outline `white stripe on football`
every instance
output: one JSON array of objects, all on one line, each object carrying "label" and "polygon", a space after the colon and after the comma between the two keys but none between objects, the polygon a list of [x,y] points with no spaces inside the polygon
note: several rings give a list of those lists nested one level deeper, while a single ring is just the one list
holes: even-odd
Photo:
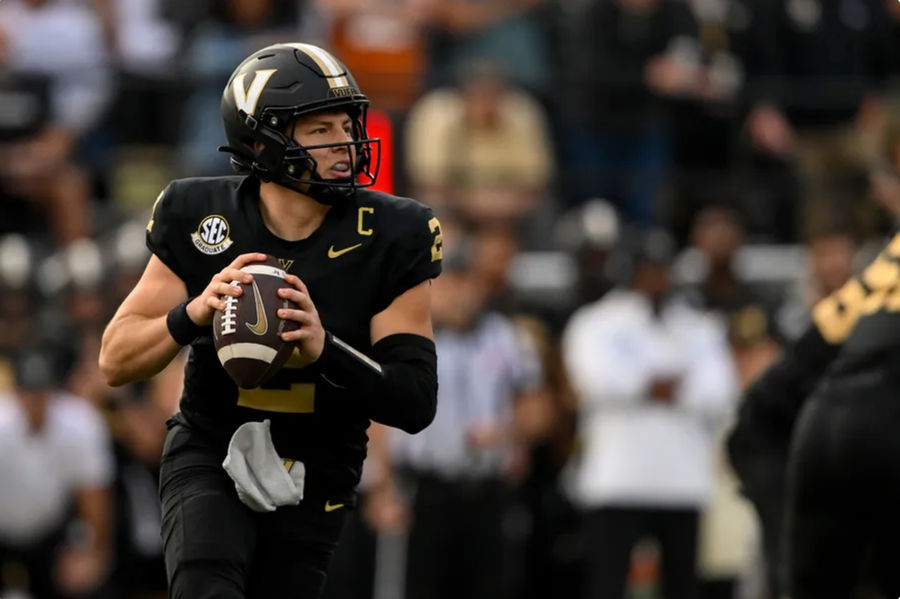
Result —
[{"label": "white stripe on football", "polygon": [[284,270],[263,264],[251,264],[243,267],[240,271],[253,275],[263,275],[275,277],[281,280],[284,280],[286,274]]},{"label": "white stripe on football", "polygon": [[218,358],[223,365],[229,361],[236,358],[242,358],[260,360],[264,362],[271,363],[275,358],[278,352],[274,349],[266,345],[255,343],[241,342],[239,343],[234,343],[221,347],[217,352]]}]

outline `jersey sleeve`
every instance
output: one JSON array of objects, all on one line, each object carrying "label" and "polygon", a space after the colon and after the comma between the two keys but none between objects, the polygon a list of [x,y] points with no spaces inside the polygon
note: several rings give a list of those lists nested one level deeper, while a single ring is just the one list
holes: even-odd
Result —
[{"label": "jersey sleeve", "polygon": [[376,312],[384,309],[397,297],[425,280],[437,277],[441,273],[442,250],[442,236],[439,222],[430,209],[416,202],[414,206],[404,207],[403,221],[389,251],[384,280]]},{"label": "jersey sleeve", "polygon": [[146,242],[149,249],[156,256],[181,278],[185,277],[182,266],[179,262],[171,240],[176,239],[178,222],[174,213],[176,201],[174,184],[170,183],[166,188],[162,190],[153,205],[151,216],[146,228]]}]

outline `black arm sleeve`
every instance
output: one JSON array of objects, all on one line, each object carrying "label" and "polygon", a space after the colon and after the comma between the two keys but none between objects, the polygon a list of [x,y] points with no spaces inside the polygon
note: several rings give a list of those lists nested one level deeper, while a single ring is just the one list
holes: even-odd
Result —
[{"label": "black arm sleeve", "polygon": [[387,336],[373,345],[371,357],[363,354],[339,340],[326,338],[326,347],[317,363],[320,374],[325,381],[334,388],[347,390],[359,396],[366,404],[369,418],[379,423],[401,429],[412,434],[420,432],[432,422],[436,412],[437,390],[437,360],[434,342],[428,338],[413,334],[401,333]]},{"label": "black arm sleeve", "polygon": [[422,431],[432,422],[436,414],[438,381],[437,376],[437,358],[434,342],[428,338],[412,334],[394,334],[380,340],[373,347],[373,354],[382,364],[383,378],[370,397],[370,419],[382,424],[398,428],[412,434]]}]

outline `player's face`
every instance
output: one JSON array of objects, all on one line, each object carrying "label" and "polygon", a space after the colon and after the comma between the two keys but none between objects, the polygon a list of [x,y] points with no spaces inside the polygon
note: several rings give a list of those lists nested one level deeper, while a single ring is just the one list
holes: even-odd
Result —
[{"label": "player's face", "polygon": [[[341,144],[353,141],[353,123],[348,114],[342,111],[316,113],[300,117],[295,124],[293,135],[296,142],[305,147],[326,144]],[[307,150],[318,164],[317,174],[324,179],[341,179],[351,177],[356,152],[353,144],[347,143],[347,145],[339,145],[332,147]]]}]

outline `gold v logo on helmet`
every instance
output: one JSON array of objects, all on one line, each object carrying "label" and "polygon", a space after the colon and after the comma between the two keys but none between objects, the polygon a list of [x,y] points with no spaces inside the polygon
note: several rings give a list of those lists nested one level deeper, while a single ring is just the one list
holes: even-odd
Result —
[{"label": "gold v logo on helmet", "polygon": [[252,286],[256,310],[256,323],[252,324],[246,322],[245,324],[250,331],[255,334],[261,336],[265,334],[268,328],[267,318],[262,298],[260,294],[255,279],[252,283]]},{"label": "gold v logo on helmet", "polygon": [[235,77],[232,83],[232,91],[234,95],[235,103],[239,110],[243,110],[247,115],[253,115],[260,97],[268,81],[277,69],[268,69],[255,71],[253,80],[250,84],[249,89],[245,89],[244,82],[246,73],[242,73]]}]

